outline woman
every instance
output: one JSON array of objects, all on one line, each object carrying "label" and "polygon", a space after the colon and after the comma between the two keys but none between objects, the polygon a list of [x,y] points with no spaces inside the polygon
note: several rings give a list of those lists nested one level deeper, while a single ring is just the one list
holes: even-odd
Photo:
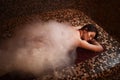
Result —
[{"label": "woman", "polygon": [[82,27],[82,28],[77,30],[78,36],[80,36],[80,38],[78,38],[76,42],[78,42],[75,44],[79,47],[90,50],[97,52],[99,52],[103,51],[103,47],[95,40],[98,34],[97,28],[93,25],[92,24],[88,24]]}]

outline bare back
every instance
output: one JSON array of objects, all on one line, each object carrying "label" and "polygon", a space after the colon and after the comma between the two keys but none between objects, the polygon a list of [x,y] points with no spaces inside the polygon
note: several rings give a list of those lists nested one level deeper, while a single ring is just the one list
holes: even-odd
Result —
[{"label": "bare back", "polygon": [[[16,31],[16,35],[5,44],[7,49],[5,49],[1,50],[0,55],[1,59],[0,57],[0,68],[1,70],[3,66],[6,72],[8,70],[20,69],[18,70],[28,71],[37,74],[37,73],[41,73],[44,69],[45,70],[49,68],[53,68],[51,69],[58,67],[69,65],[71,62],[71,58],[67,54],[75,48],[75,43],[77,39],[76,32],[76,30],[75,30],[67,24],[63,24],[55,22],[50,22],[43,24],[39,23],[32,25],[25,26],[23,29]],[[6,58],[10,60],[8,61],[6,61]],[[4,65],[1,64],[5,63],[4,64]],[[8,66],[9,64],[9,68]],[[5,54],[2,54],[3,53]]]}]

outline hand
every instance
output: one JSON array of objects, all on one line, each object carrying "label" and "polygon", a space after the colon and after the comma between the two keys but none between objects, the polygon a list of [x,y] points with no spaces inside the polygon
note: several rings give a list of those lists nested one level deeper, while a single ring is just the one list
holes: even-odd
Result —
[{"label": "hand", "polygon": [[93,39],[88,42],[90,43],[96,45],[100,44],[94,39]]}]

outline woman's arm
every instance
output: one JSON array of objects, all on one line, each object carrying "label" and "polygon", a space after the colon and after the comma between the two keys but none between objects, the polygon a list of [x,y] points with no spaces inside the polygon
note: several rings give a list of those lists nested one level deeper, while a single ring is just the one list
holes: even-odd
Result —
[{"label": "woman's arm", "polygon": [[[99,52],[103,51],[103,47],[96,40],[92,40],[91,43],[88,43],[87,41],[84,40],[81,40],[80,38],[79,43],[78,43],[78,47],[84,48],[84,49],[92,50],[92,51]],[[92,43],[92,44],[91,44]]]}]

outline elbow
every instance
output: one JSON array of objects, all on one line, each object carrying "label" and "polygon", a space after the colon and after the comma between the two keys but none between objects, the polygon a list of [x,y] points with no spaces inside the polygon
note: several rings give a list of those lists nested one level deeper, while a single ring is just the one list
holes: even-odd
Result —
[{"label": "elbow", "polygon": [[104,47],[103,49],[102,45],[99,51],[99,52],[103,52],[104,51]]},{"label": "elbow", "polygon": [[99,48],[95,49],[95,52],[103,52],[104,50],[104,49],[101,45]]}]

